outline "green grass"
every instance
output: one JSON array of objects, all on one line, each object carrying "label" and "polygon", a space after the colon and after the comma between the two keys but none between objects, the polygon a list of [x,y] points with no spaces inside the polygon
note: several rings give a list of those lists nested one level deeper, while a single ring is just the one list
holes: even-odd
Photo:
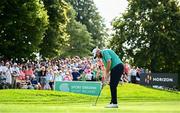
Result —
[{"label": "green grass", "polygon": [[110,93],[108,85],[104,88],[97,104],[97,106],[92,106],[96,99],[96,96],[91,96],[80,94],[68,93],[66,92],[52,91],[26,90],[0,90],[0,113],[58,113],[62,112],[71,113],[81,113],[79,112],[88,113],[104,113],[102,112],[109,113],[113,112],[118,113],[137,113],[135,112],[142,113],[180,113],[180,92],[173,92],[165,91],[149,88],[143,86],[130,84],[123,84],[125,85],[120,85],[118,88],[118,96],[119,108],[117,109],[108,109],[103,107],[108,103],[109,103],[110,97]]},{"label": "green grass", "polygon": [[104,104],[99,104],[96,106],[92,106],[88,104],[82,104],[80,105],[72,104],[68,106],[67,105],[47,104],[17,104],[0,104],[0,113],[180,113],[180,108],[178,107],[180,104],[180,102],[144,102],[123,102],[120,104],[118,109],[110,109],[104,108]]}]

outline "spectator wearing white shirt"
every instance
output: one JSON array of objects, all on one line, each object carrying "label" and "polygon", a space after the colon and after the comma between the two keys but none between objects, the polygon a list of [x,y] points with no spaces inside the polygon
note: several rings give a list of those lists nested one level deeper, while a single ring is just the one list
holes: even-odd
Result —
[{"label": "spectator wearing white shirt", "polygon": [[54,75],[53,69],[49,68],[47,71],[46,78],[46,82],[47,80],[49,87],[50,85],[50,89],[53,90],[54,80],[55,80]]},{"label": "spectator wearing white shirt", "polygon": [[62,70],[59,70],[57,75],[55,77],[55,81],[63,81],[63,79]]},{"label": "spectator wearing white shirt", "polygon": [[20,73],[19,68],[17,65],[17,63],[14,63],[13,67],[11,69],[11,74],[13,74],[15,76],[19,76]]},{"label": "spectator wearing white shirt", "polygon": [[131,81],[132,83],[136,83],[136,76],[137,72],[135,68],[135,66],[133,66],[130,72],[131,76]]},{"label": "spectator wearing white shirt", "polygon": [[16,78],[20,75],[19,66],[18,68],[17,63],[14,63],[12,68],[10,68],[12,77],[12,84],[13,88],[16,88]]},{"label": "spectator wearing white shirt", "polygon": [[8,62],[7,61],[4,67],[3,65],[2,71],[5,75],[6,79],[6,83],[10,85],[11,87],[12,83],[12,77],[10,67],[10,63]]}]

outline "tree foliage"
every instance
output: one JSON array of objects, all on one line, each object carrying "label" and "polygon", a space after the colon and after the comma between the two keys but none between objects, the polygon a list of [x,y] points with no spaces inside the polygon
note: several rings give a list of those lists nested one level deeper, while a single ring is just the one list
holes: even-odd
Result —
[{"label": "tree foliage", "polygon": [[43,57],[49,58],[53,58],[59,56],[62,51],[62,47],[67,44],[67,37],[66,28],[68,19],[67,16],[67,12],[69,9],[69,7],[67,3],[62,0],[43,0],[45,5],[45,7],[48,13],[49,19],[49,25],[47,30],[45,34],[45,39],[44,37],[43,42],[40,47],[41,47],[41,51],[40,52]]},{"label": "tree foliage", "polygon": [[105,31],[105,25],[104,25],[102,17],[100,16],[94,3],[93,0],[65,0],[68,2],[72,5],[74,9],[77,13],[76,18],[76,20],[84,25],[86,25],[88,32],[90,32],[92,36],[93,40],[93,43],[97,46],[101,47],[104,46],[104,41],[107,35]]},{"label": "tree foliage", "polygon": [[179,52],[180,44],[180,7],[177,0],[128,0],[129,3],[127,11],[120,17],[116,18],[113,23],[113,28],[114,26],[115,33],[111,42],[111,46],[117,51],[120,52],[121,48],[126,54],[134,59],[134,63],[139,66],[146,66],[150,68],[154,72],[176,72],[180,71],[180,50]]},{"label": "tree foliage", "polygon": [[91,49],[93,45],[92,43],[92,39],[91,35],[87,30],[86,26],[81,24],[81,23],[76,21],[75,18],[75,14],[76,14],[74,10],[73,9],[72,7],[68,14],[69,19],[70,17],[67,27],[67,32],[69,36],[68,45],[69,46],[64,47],[64,51],[63,56],[69,56],[73,57],[74,56],[78,56],[82,57],[87,56],[91,53]]},{"label": "tree foliage", "polygon": [[47,13],[44,8],[43,4],[41,0],[1,0],[0,5],[0,56],[6,58],[28,58],[33,54],[31,53],[36,52],[40,49],[38,47],[42,40],[44,36],[44,33],[47,27],[48,23],[48,18]]}]

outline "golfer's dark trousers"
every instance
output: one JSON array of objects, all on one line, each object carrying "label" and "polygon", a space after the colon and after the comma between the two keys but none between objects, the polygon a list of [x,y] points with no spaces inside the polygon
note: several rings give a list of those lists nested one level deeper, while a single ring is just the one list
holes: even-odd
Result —
[{"label": "golfer's dark trousers", "polygon": [[117,87],[120,80],[122,73],[123,75],[124,68],[123,64],[119,64],[117,65],[112,69],[110,75],[111,73],[110,78],[110,83],[111,97],[111,103],[116,104],[117,104]]}]

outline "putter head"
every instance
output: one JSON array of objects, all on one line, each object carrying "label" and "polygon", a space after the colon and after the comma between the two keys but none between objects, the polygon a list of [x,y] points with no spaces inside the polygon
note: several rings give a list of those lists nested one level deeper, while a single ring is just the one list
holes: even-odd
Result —
[{"label": "putter head", "polygon": [[105,81],[102,82],[102,87],[106,86],[108,83]]}]

